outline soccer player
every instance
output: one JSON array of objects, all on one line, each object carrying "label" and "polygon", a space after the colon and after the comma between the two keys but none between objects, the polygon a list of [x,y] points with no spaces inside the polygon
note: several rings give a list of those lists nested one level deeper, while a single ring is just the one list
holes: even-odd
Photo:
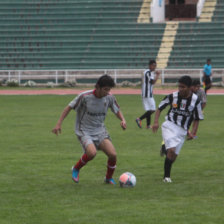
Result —
[{"label": "soccer player", "polygon": [[146,128],[148,129],[150,128],[151,120],[151,115],[155,112],[156,108],[155,101],[153,95],[153,87],[156,82],[157,81],[160,74],[158,71],[155,71],[157,65],[155,60],[150,60],[149,63],[149,69],[145,70],[144,75],[142,86],[142,98],[143,106],[146,112],[143,115],[136,119],[136,122],[139,128],[142,128],[142,120],[146,118],[146,124],[147,122]]},{"label": "soccer player", "polygon": [[68,114],[73,108],[77,114],[76,119],[75,132],[83,148],[84,153],[77,163],[74,165],[72,172],[72,178],[74,182],[79,183],[79,173],[81,168],[86,165],[88,161],[92,160],[96,155],[98,149],[103,151],[107,155],[108,159],[107,164],[107,171],[105,179],[105,183],[112,184],[116,184],[112,176],[116,167],[116,162],[117,158],[116,151],[112,143],[109,135],[104,125],[104,121],[109,107],[117,117],[117,118],[121,120],[120,125],[125,131],[126,127],[126,121],[114,96],[110,94],[110,90],[115,86],[114,80],[108,75],[102,75],[98,80],[94,88],[96,89],[83,92],[70,102],[68,106],[66,106],[55,127],[55,128],[51,131],[57,135],[61,132],[61,126],[63,121]]},{"label": "soccer player", "polygon": [[202,111],[204,109],[206,105],[207,99],[205,92],[200,88],[200,81],[198,80],[193,80],[192,83],[191,89],[193,93],[195,93],[198,97],[201,102]]},{"label": "soccer player", "polygon": [[[187,135],[189,140],[194,139],[196,135],[199,123],[199,120],[203,120],[203,116],[200,101],[196,94],[192,93],[191,88],[192,81],[191,77],[187,76],[182,76],[179,80],[179,84],[178,86],[179,90],[171,94],[166,96],[161,102],[157,110],[156,110],[154,123],[152,127],[153,132],[157,131],[159,127],[159,118],[162,110],[166,108],[169,104],[170,108],[166,117],[166,121],[162,125],[162,136],[165,143],[166,157],[164,164],[164,182],[172,182],[170,177],[172,164],[173,164],[179,154],[186,137]],[[189,129],[191,125],[192,121],[193,121],[192,128],[191,132]]]},{"label": "soccer player", "polygon": [[207,63],[204,66],[203,72],[204,76],[203,75],[203,80],[205,87],[205,93],[207,94],[208,89],[210,89],[212,85],[212,70],[211,59],[207,59]]}]

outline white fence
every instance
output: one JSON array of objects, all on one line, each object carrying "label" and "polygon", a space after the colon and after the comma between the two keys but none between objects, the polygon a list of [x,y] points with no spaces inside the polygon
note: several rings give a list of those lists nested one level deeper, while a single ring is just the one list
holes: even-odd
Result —
[{"label": "white fence", "polygon": [[[57,86],[69,82],[78,85],[90,84],[90,85],[94,84],[97,79],[103,74],[107,74],[113,77],[117,85],[121,84],[125,82],[136,84],[140,84],[144,70],[145,69],[100,69],[98,70],[0,70],[0,81],[4,84],[8,80],[17,80],[20,85],[23,85],[26,81],[30,80],[35,81],[37,85],[45,85],[50,82]],[[180,76],[184,75],[188,75],[195,79],[200,79],[202,82],[203,70],[201,69],[162,69],[164,70],[159,70],[161,74],[158,83],[162,85],[169,84],[175,84]],[[213,82],[215,85],[224,86],[224,69],[213,69]]]}]

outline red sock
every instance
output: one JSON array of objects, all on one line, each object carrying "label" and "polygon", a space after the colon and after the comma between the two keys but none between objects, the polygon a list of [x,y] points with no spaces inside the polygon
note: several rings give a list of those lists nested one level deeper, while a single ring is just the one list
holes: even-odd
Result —
[{"label": "red sock", "polygon": [[116,166],[116,160],[117,159],[113,160],[108,159],[107,168],[106,179],[108,179],[112,178],[112,176],[115,170]]},{"label": "red sock", "polygon": [[74,168],[78,170],[81,169],[85,164],[86,166],[86,163],[90,160],[87,155],[88,154],[83,154],[83,155],[80,159],[76,164]]}]

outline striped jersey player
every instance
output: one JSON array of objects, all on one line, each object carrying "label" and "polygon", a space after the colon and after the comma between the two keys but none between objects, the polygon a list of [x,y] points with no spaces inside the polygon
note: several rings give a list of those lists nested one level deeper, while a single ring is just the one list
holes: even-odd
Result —
[{"label": "striped jersey player", "polygon": [[146,128],[148,129],[150,128],[151,120],[151,115],[155,112],[156,108],[155,99],[154,101],[153,92],[153,87],[157,80],[159,76],[159,72],[157,71],[155,71],[157,65],[155,60],[150,60],[149,63],[149,69],[145,70],[143,79],[142,84],[142,101],[144,109],[146,112],[141,116],[137,118],[136,117],[136,122],[139,128],[142,128],[142,120],[145,119],[146,119]]},{"label": "striped jersey player", "polygon": [[[153,132],[157,131],[159,127],[159,119],[161,111],[165,109],[169,105],[170,107],[167,114],[165,118],[166,121],[162,124],[162,135],[164,143],[165,143],[166,157],[164,164],[164,182],[171,182],[170,175],[172,163],[175,161],[181,149],[187,135],[189,140],[194,139],[196,135],[199,123],[199,120],[203,120],[203,116],[201,107],[201,103],[197,95],[191,92],[191,87],[192,79],[188,76],[184,76],[179,79],[179,91],[178,91],[166,96],[161,102],[156,112],[155,117],[153,128]],[[192,123],[192,130],[189,129]]]},{"label": "striped jersey player", "polygon": [[88,161],[92,160],[95,156],[98,149],[103,151],[107,155],[108,159],[107,164],[107,170],[105,180],[106,183],[111,184],[116,184],[112,176],[116,167],[116,151],[112,143],[109,135],[105,127],[104,122],[109,107],[115,115],[121,120],[120,125],[125,131],[126,127],[126,121],[114,96],[109,93],[111,89],[115,84],[112,78],[108,75],[104,75],[99,78],[97,82],[94,90],[86,91],[80,94],[73,100],[69,104],[64,110],[55,127],[55,128],[51,131],[57,135],[61,132],[61,128],[62,122],[73,108],[77,113],[76,119],[75,132],[83,148],[84,153],[80,159],[75,165],[72,170],[72,178],[77,184],[79,181],[79,172],[82,167],[86,165]]}]

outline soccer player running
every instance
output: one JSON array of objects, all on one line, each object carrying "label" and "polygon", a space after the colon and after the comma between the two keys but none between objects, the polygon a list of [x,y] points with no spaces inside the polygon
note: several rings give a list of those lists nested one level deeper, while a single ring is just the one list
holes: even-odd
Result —
[{"label": "soccer player running", "polygon": [[205,91],[206,95],[209,88],[210,89],[212,85],[212,70],[211,59],[207,59],[207,63],[204,66],[203,73],[204,77],[203,75],[203,79]]},{"label": "soccer player running", "polygon": [[[156,110],[154,123],[152,127],[153,132],[157,132],[159,125],[159,118],[162,110],[166,108],[169,104],[170,108],[166,117],[166,121],[162,125],[162,136],[165,143],[166,157],[164,164],[164,182],[172,182],[170,177],[172,164],[173,164],[179,154],[186,137],[190,140],[195,138],[199,124],[199,120],[203,120],[203,117],[200,100],[196,94],[192,93],[191,88],[192,81],[191,77],[187,76],[183,76],[178,80],[179,84],[178,86],[179,90],[167,96],[163,99],[159,105],[158,109]],[[189,129],[193,120],[192,128],[191,132]]]},{"label": "soccer player running", "polygon": [[147,122],[146,128],[148,129],[150,128],[151,120],[151,115],[155,112],[156,108],[155,101],[153,95],[153,87],[156,82],[157,81],[160,74],[158,71],[155,71],[157,65],[155,60],[150,60],[149,63],[149,69],[145,70],[144,75],[142,86],[142,98],[143,106],[146,112],[143,115],[136,119],[136,122],[139,128],[142,128],[142,120],[146,118],[146,124]]},{"label": "soccer player running", "polygon": [[105,179],[105,183],[112,184],[116,184],[112,177],[116,166],[116,162],[117,158],[116,151],[112,143],[109,135],[104,125],[104,121],[109,107],[117,117],[117,118],[121,120],[120,125],[125,131],[126,127],[126,121],[114,96],[110,94],[110,90],[115,86],[114,80],[108,75],[102,75],[98,80],[95,86],[95,89],[83,92],[70,102],[65,108],[52,132],[58,135],[61,131],[61,126],[63,121],[68,114],[73,108],[77,114],[76,119],[75,132],[83,148],[84,153],[77,163],[75,165],[72,170],[72,178],[74,182],[79,183],[79,173],[81,168],[86,165],[88,161],[92,160],[96,155],[98,149],[103,151],[107,155],[108,159],[107,164],[107,170]]}]

